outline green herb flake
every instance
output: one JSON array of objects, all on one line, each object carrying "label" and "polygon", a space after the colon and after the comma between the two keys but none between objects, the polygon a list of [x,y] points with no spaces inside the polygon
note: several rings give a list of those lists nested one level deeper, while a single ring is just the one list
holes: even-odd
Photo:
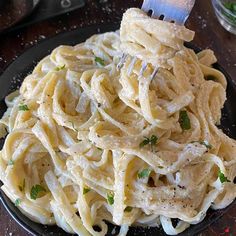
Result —
[{"label": "green herb flake", "polygon": [[91,189],[87,187],[84,187],[83,190],[83,195],[84,195],[89,192],[90,192]]},{"label": "green herb flake", "polygon": [[139,144],[140,149],[141,148],[149,144],[150,141],[149,138],[145,137],[143,141]]},{"label": "green herb flake", "polygon": [[58,66],[54,69],[57,71],[59,71],[65,69],[65,64],[62,66]]},{"label": "green herb flake", "polygon": [[206,77],[205,75],[205,80],[210,81],[210,80],[213,81],[217,81],[217,78],[213,75],[207,75]]},{"label": "green herb flake", "polygon": [[148,178],[150,176],[151,172],[151,170],[149,169],[144,169],[138,172],[138,177],[139,179]]},{"label": "green herb flake", "polygon": [[19,206],[21,202],[21,199],[17,198],[15,201],[15,206]]},{"label": "green herb flake", "polygon": [[11,166],[15,165],[14,164],[14,161],[12,159],[8,161],[8,165]]},{"label": "green herb flake", "polygon": [[157,136],[153,135],[152,135],[150,139],[150,144],[153,146],[157,144],[157,140],[158,140]]},{"label": "green herb flake", "polygon": [[107,201],[109,205],[113,205],[114,203],[114,193],[113,192],[109,192],[108,194],[107,192]]},{"label": "green herb flake", "polygon": [[127,206],[124,211],[127,212],[131,212],[133,208],[131,206]]},{"label": "green herb flake", "polygon": [[98,57],[95,57],[95,61],[98,65],[105,66],[105,62],[102,58]]},{"label": "green herb flake", "polygon": [[157,136],[153,135],[149,138],[148,137],[144,137],[144,139],[139,145],[140,149],[141,148],[145,146],[150,144],[152,148],[157,144],[158,138]]},{"label": "green herb flake", "polygon": [[182,110],[181,112],[180,110],[179,121],[180,125],[182,129],[183,130],[187,130],[191,129],[191,126],[190,119],[186,110]]},{"label": "green herb flake", "polygon": [[236,12],[236,3],[232,3],[231,8],[234,12],[235,14]]},{"label": "green herb flake", "polygon": [[226,3],[224,3],[225,8],[226,8],[232,12],[232,13],[236,14],[236,3],[230,2]]},{"label": "green herb flake", "polygon": [[203,141],[198,142],[203,145],[208,149],[212,149],[212,145],[207,141],[205,141],[207,140]]},{"label": "green herb flake", "polygon": [[27,105],[25,104],[21,104],[18,106],[20,112],[21,111],[29,111],[29,109]]},{"label": "green herb flake", "polygon": [[44,192],[46,192],[46,190],[43,186],[39,185],[34,185],[31,189],[30,195],[31,199],[36,200],[38,197],[39,193]]},{"label": "green herb flake", "polygon": [[23,192],[25,189],[25,178],[23,181],[23,184],[18,186],[20,191]]},{"label": "green herb flake", "polygon": [[229,22],[233,24],[236,24],[236,3],[232,2],[227,2],[229,3],[224,3],[224,7],[231,12],[229,14],[226,10],[222,10],[222,14],[226,16]]},{"label": "green herb flake", "polygon": [[103,151],[103,149],[99,147],[96,148],[100,151]]},{"label": "green herb flake", "polygon": [[219,170],[218,175],[219,178],[221,183],[230,182],[232,181],[228,180],[228,178],[223,174],[225,173],[221,172],[221,170]]}]

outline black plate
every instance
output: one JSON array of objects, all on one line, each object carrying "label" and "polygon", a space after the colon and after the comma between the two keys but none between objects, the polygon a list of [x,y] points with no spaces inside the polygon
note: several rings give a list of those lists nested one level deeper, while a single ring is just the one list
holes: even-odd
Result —
[{"label": "black plate", "polygon": [[[105,32],[114,30],[118,28],[118,25],[111,24],[111,25],[94,26],[61,34],[46,40],[31,48],[24,53],[13,62],[0,77],[0,117],[6,109],[3,99],[10,92],[19,87],[25,76],[30,73],[39,60],[50,53],[54,48],[62,44],[74,45],[78,43],[82,42],[92,35],[99,32]],[[0,197],[3,204],[9,213],[15,220],[19,224],[27,231],[34,235],[40,235],[47,236],[51,235],[62,236],[68,236],[68,234],[56,226],[45,226],[33,222],[23,215],[6,196],[3,192],[0,192]],[[214,67],[220,70],[226,75],[228,82],[227,95],[228,99],[223,110],[222,123],[221,127],[227,135],[233,138],[236,138],[236,128],[234,124],[236,123],[236,108],[235,104],[236,88],[228,74],[217,63]],[[219,219],[232,205],[223,210],[214,211],[209,210],[206,217],[203,222],[192,226],[180,235],[183,236],[192,236],[200,232],[211,224]],[[137,235],[143,236],[148,235],[150,236],[155,235],[162,236],[166,235],[162,229],[154,228],[130,228],[128,235],[132,236]],[[108,235],[115,235],[110,233],[114,227],[109,224],[109,231]],[[115,227],[117,233],[119,228],[120,227]],[[4,140],[1,140],[1,145],[3,144]],[[199,50],[191,46],[193,48],[197,51]]]}]

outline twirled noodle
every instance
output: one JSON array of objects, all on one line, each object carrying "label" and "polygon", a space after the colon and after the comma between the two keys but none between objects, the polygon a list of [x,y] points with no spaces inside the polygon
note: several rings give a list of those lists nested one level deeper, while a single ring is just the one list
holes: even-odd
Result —
[{"label": "twirled noodle", "polygon": [[188,42],[192,40],[194,36],[194,32],[187,29],[183,26],[178,26],[174,24],[167,22],[152,19],[145,14],[142,10],[138,9],[128,9],[126,13],[124,14],[120,29],[122,42],[121,46],[122,50],[126,52],[132,56],[136,56],[140,59],[148,62],[155,66],[157,65],[160,66],[170,68],[169,63],[168,65],[167,60],[173,57],[176,52],[184,48],[183,44],[184,40]]},{"label": "twirled noodle", "polygon": [[[120,235],[125,235],[131,225],[153,226],[162,225],[165,232],[172,235],[182,232],[192,224],[196,224],[203,220],[209,208],[218,209],[224,208],[234,200],[236,195],[236,188],[233,182],[236,175],[236,142],[224,134],[216,125],[220,124],[221,110],[226,99],[226,81],[223,74],[211,66],[217,61],[212,50],[204,50],[198,54],[184,46],[183,42],[192,40],[194,33],[184,27],[150,18],[139,9],[129,9],[124,15],[120,32],[112,32],[93,36],[85,42],[75,46],[60,46],[38,64],[31,75],[26,77],[20,89],[6,97],[7,110],[1,120],[1,135],[8,133],[3,148],[0,153],[0,177],[3,184],[2,189],[24,214],[34,221],[44,224],[56,224],[67,232],[82,235],[105,235],[108,228],[104,220],[121,226]],[[123,53],[128,55],[121,70],[117,66]],[[179,222],[175,228],[172,224],[171,218],[178,218]],[[141,73],[143,62],[147,63],[146,69]],[[96,231],[95,226],[100,227],[100,232]]]}]

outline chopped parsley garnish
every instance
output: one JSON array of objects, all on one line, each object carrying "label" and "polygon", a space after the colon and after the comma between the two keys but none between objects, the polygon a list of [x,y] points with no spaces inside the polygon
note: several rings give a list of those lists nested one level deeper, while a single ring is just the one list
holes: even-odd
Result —
[{"label": "chopped parsley garnish", "polygon": [[113,205],[114,203],[114,193],[113,192],[109,192],[108,194],[107,192],[107,201],[109,205]]},{"label": "chopped parsley garnish", "polygon": [[151,172],[151,170],[149,169],[144,169],[138,172],[138,178],[141,179],[148,178],[150,176]]},{"label": "chopped parsley garnish", "polygon": [[89,192],[90,192],[91,189],[87,187],[84,187],[83,190],[83,195],[84,195]]},{"label": "chopped parsley garnish", "polygon": [[228,179],[224,174],[225,173],[221,172],[221,170],[219,170],[218,175],[219,178],[221,183],[228,182],[232,182],[229,180]]},{"label": "chopped parsley garnish", "polygon": [[190,119],[186,110],[182,110],[181,112],[180,110],[179,121],[180,125],[182,129],[183,130],[187,130],[191,129],[191,126]]},{"label": "chopped parsley garnish", "polygon": [[229,3],[224,3],[225,8],[226,8],[232,12],[232,13],[236,14],[236,3],[232,2],[227,2]]},{"label": "chopped parsley garnish", "polygon": [[226,2],[228,3],[224,3],[224,7],[229,10],[232,14],[231,14],[227,12],[222,10],[222,14],[224,14],[228,19],[231,23],[236,24],[236,16],[233,15],[236,15],[236,3],[234,2]]},{"label": "chopped parsley garnish", "polygon": [[21,111],[29,111],[29,109],[27,105],[25,104],[21,104],[18,106],[20,112]]},{"label": "chopped parsley garnish", "polygon": [[23,181],[23,184],[18,186],[20,191],[23,192],[25,189],[25,178]]},{"label": "chopped parsley garnish", "polygon": [[103,59],[99,57],[95,57],[95,62],[100,65],[103,66],[105,66],[105,61]]},{"label": "chopped parsley garnish", "polygon": [[10,166],[14,165],[14,161],[12,159],[8,161],[8,165],[12,165]]},{"label": "chopped parsley garnish", "polygon": [[150,143],[150,139],[146,137],[145,137],[143,141],[139,144],[140,148],[141,148],[149,144]]},{"label": "chopped parsley garnish", "polygon": [[147,145],[150,145],[152,149],[157,143],[158,139],[158,137],[154,135],[153,134],[150,138],[146,137],[144,137],[144,139],[139,145],[140,149],[141,148]]},{"label": "chopped parsley garnish", "polygon": [[34,185],[31,189],[30,195],[31,199],[36,200],[38,197],[39,193],[44,192],[46,192],[46,190],[43,186],[39,185]]},{"label": "chopped parsley garnish", "polygon": [[54,69],[57,71],[59,71],[65,69],[65,64],[62,66],[58,66]]},{"label": "chopped parsley garnish", "polygon": [[133,208],[131,206],[127,206],[124,211],[127,212],[131,212]]},{"label": "chopped parsley garnish", "polygon": [[212,145],[207,141],[205,141],[207,140],[203,141],[198,142],[203,145],[208,149],[212,149]]},{"label": "chopped parsley garnish", "polygon": [[21,202],[21,199],[17,198],[15,201],[15,206],[19,206]]},{"label": "chopped parsley garnish", "polygon": [[207,75],[206,77],[205,75],[205,80],[209,81],[209,80],[213,81],[217,81],[217,78],[213,75]]}]

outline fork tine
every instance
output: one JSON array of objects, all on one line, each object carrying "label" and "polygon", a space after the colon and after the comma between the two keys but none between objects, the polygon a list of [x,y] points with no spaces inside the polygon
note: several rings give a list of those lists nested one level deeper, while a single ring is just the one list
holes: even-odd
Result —
[{"label": "fork tine", "polygon": [[163,15],[166,17],[164,17],[164,21],[169,21],[167,22],[173,21],[178,24],[181,25],[183,25],[186,21],[189,15],[189,12],[185,9],[180,9],[177,11],[173,11],[171,16],[170,16],[167,14]]},{"label": "fork tine", "polygon": [[159,67],[155,67],[153,72],[151,76],[151,81],[154,79],[157,74],[159,70]]},{"label": "fork tine", "polygon": [[142,62],[142,66],[139,74],[139,77],[143,76],[143,74],[147,67],[147,63],[146,62]]},{"label": "fork tine", "polygon": [[151,9],[153,11],[152,1],[148,0],[144,0],[143,3],[142,8],[141,9],[146,12],[150,11]]},{"label": "fork tine", "polygon": [[117,66],[117,69],[120,70],[123,66],[128,55],[127,54],[123,54]]},{"label": "fork tine", "polygon": [[134,57],[131,62],[128,68],[128,76],[130,76],[133,70],[135,64],[137,60],[137,59],[138,58]]}]

